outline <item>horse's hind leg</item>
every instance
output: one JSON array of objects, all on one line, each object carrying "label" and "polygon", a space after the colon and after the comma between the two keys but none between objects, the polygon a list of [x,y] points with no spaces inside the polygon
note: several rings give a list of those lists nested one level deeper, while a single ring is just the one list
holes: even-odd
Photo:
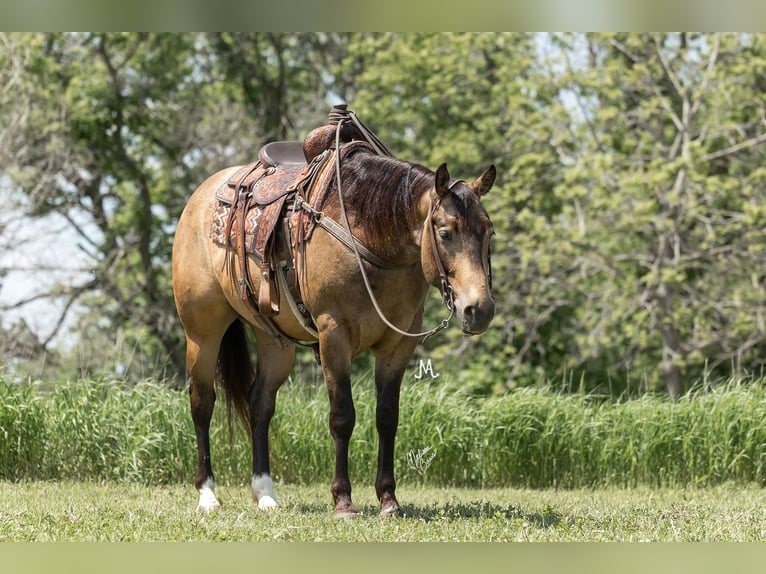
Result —
[{"label": "horse's hind leg", "polygon": [[189,386],[191,413],[197,441],[198,457],[198,467],[195,481],[195,485],[200,494],[198,510],[209,512],[216,510],[220,505],[215,495],[215,481],[211,462],[209,429],[216,397],[214,386],[220,346],[225,333],[235,315],[231,312],[218,317],[208,313],[205,328],[195,329],[196,322],[186,317],[186,340],[187,344],[186,359],[189,378]]},{"label": "horse's hind leg", "polygon": [[253,441],[253,471],[251,487],[253,497],[257,502],[260,509],[275,508],[279,506],[274,494],[270,471],[269,450],[269,426],[275,410],[277,391],[290,374],[295,356],[295,345],[283,346],[278,340],[261,331],[255,329],[257,357],[255,382],[250,397],[250,417]]}]

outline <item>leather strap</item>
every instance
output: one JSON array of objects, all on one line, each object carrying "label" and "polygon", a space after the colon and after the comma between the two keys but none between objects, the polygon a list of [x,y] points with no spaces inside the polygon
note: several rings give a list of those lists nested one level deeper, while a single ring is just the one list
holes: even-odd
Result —
[{"label": "leather strap", "polygon": [[299,208],[310,213],[314,222],[325,230],[351,250],[357,249],[362,257],[370,263],[378,267],[386,269],[403,269],[412,267],[418,263],[409,264],[399,264],[388,261],[378,256],[363,244],[355,237],[349,234],[345,228],[321,211],[315,209],[301,198],[296,196],[296,203]]},{"label": "leather strap", "polygon": [[438,250],[438,245],[436,239],[436,235],[432,218],[433,215],[440,205],[441,200],[429,209],[429,214],[426,221],[426,225],[428,226],[433,255],[441,281],[441,287],[442,299],[445,305],[451,313],[454,313],[454,296],[453,291],[449,282],[447,273],[445,269]]},{"label": "leather strap", "polygon": [[250,196],[241,190],[237,201],[236,212],[237,224],[236,245],[237,257],[239,265],[240,277],[239,281],[240,295],[241,299],[247,299],[252,291],[252,285],[249,274],[245,244],[246,233],[245,232],[245,220],[250,200]]}]

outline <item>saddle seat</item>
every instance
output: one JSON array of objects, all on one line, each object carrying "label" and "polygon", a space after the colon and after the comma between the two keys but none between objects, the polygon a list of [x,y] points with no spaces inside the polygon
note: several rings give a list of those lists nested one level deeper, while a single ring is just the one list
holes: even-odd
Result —
[{"label": "saddle seat", "polygon": [[303,149],[303,142],[297,141],[275,141],[264,145],[259,151],[258,156],[259,160],[264,164],[274,167],[288,166],[292,167],[297,166],[302,166],[307,163]]}]

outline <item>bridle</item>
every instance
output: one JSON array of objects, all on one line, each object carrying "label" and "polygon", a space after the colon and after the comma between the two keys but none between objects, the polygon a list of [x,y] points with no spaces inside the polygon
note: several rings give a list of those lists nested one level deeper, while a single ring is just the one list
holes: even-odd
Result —
[{"label": "bridle", "polygon": [[[435,226],[432,221],[432,217],[440,206],[443,198],[446,194],[441,196],[437,202],[429,208],[429,214],[426,220],[430,233],[429,233],[431,242],[434,260],[440,277],[442,298],[445,305],[451,313],[454,313],[454,294],[445,269],[438,251],[438,245],[436,239]],[[487,259],[487,267],[486,271],[489,291],[491,292],[492,288],[492,277],[491,254],[488,246]],[[457,184],[464,184],[466,181],[459,179],[451,179],[447,186],[448,192]]]},{"label": "bridle", "polygon": [[[434,259],[440,278],[440,290],[442,294],[443,303],[451,313],[454,313],[454,294],[447,273],[440,256],[436,239],[435,226],[433,222],[433,216],[440,206],[444,196],[440,196],[435,205],[429,200],[429,214],[426,220],[426,224],[429,231],[431,245]],[[454,179],[448,184],[447,189],[450,190],[458,183],[463,183],[463,181]]]}]

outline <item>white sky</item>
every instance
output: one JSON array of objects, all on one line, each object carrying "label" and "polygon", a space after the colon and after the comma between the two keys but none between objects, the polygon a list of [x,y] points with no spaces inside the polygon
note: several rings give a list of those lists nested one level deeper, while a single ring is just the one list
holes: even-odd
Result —
[{"label": "white sky", "polygon": [[[83,273],[78,271],[78,264],[82,264],[84,258],[77,246],[77,240],[70,228],[62,219],[54,216],[32,221],[19,217],[19,212],[0,191],[0,204],[2,212],[0,227],[3,231],[0,237],[0,269],[9,270],[7,274],[0,282],[0,308],[12,304],[49,289],[57,282],[72,284],[83,278]],[[32,330],[41,338],[45,338],[53,331],[64,302],[45,299],[27,304],[20,308],[0,311],[0,321],[5,328],[23,318]],[[64,327],[54,342],[64,346],[70,345],[73,340]]]}]

